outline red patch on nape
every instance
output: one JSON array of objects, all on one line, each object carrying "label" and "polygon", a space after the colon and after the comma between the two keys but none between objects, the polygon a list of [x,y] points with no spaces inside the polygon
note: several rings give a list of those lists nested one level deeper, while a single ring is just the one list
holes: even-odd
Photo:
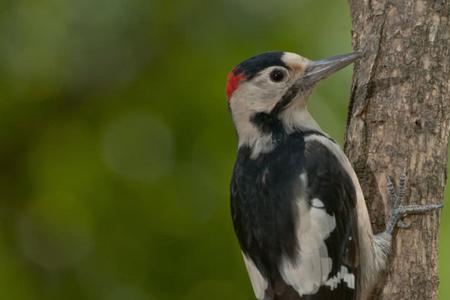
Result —
[{"label": "red patch on nape", "polygon": [[245,76],[243,72],[237,73],[236,75],[235,70],[232,70],[228,75],[228,79],[226,87],[226,91],[228,99],[229,102],[233,93],[237,88],[239,86],[239,82],[245,78]]}]

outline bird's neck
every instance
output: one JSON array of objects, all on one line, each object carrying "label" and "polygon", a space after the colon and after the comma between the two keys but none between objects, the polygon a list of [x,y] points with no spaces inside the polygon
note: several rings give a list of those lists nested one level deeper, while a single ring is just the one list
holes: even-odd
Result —
[{"label": "bird's neck", "polygon": [[280,118],[286,131],[290,133],[297,131],[317,131],[322,134],[326,135],[315,120],[313,118],[308,111],[306,107],[294,107],[287,109],[280,114]]},{"label": "bird's neck", "polygon": [[247,120],[240,122],[235,118],[236,127],[239,138],[239,147],[248,146],[251,150],[251,158],[256,159],[260,154],[272,151],[277,145],[279,139],[292,133],[302,131],[316,131],[326,136],[327,136],[310,114],[305,107],[293,107],[283,111],[275,120],[267,119],[266,121],[263,115],[260,119],[258,115],[246,116]]}]

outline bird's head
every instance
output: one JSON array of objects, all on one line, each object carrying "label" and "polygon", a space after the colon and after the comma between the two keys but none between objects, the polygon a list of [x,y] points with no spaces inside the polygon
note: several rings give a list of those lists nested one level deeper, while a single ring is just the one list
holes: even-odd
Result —
[{"label": "bird's head", "polygon": [[240,63],[229,73],[226,89],[230,109],[239,137],[239,144],[255,144],[258,138],[265,136],[268,140],[273,129],[282,127],[289,131],[296,127],[301,127],[303,122],[304,127],[308,127],[308,120],[304,120],[304,114],[308,98],[317,83],[331,74],[353,62],[360,57],[360,52],[337,56],[317,61],[311,61],[297,54],[288,52],[268,52],[250,58]]}]

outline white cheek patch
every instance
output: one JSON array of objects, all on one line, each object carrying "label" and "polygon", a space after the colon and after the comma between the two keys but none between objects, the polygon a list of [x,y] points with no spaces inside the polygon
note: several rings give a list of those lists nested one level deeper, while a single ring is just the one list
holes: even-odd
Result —
[{"label": "white cheek patch", "polygon": [[[271,133],[267,134],[261,132],[250,120],[251,116],[256,112],[249,107],[249,101],[244,101],[241,99],[234,99],[233,97],[230,103],[230,107],[233,113],[233,120],[237,130],[239,139],[239,147],[244,146],[249,146],[252,150],[252,154],[251,158],[253,159],[257,158],[260,153],[266,153],[272,150],[274,146]],[[240,91],[236,91],[237,94]]]},{"label": "white cheek patch", "polygon": [[283,258],[280,267],[280,272],[285,282],[291,285],[297,291],[300,296],[314,294],[319,290],[320,286],[325,284],[332,269],[332,260],[328,255],[328,251],[325,242],[329,235],[336,227],[336,222],[335,217],[326,213],[323,202],[316,198],[311,201],[313,205],[309,207],[305,199],[301,199],[297,200],[299,212],[299,221],[297,233],[297,238],[300,246],[297,260],[293,262],[288,258]]},{"label": "white cheek patch", "polygon": [[265,292],[268,286],[268,282],[267,281],[262,275],[251,259],[247,257],[244,253],[242,253],[245,263],[250,279],[255,295],[258,300],[263,300],[265,296]]}]

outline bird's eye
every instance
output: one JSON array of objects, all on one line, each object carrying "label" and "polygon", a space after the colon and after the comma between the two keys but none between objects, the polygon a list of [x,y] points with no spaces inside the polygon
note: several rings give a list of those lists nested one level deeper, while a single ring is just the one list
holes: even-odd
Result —
[{"label": "bird's eye", "polygon": [[285,73],[284,71],[279,69],[274,69],[270,74],[270,79],[274,82],[281,82],[285,77]]}]

